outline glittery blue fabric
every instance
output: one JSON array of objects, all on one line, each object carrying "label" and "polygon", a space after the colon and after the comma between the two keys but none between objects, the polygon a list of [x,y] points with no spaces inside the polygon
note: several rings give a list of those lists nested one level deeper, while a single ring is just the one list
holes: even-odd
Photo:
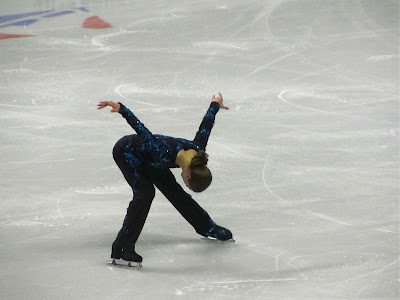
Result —
[{"label": "glittery blue fabric", "polygon": [[136,132],[141,142],[130,142],[129,136],[125,137],[127,142],[124,148],[124,154],[125,160],[132,168],[136,169],[144,167],[163,168],[173,168],[177,167],[175,163],[176,157],[180,150],[184,150],[193,149],[197,151],[201,150],[205,150],[211,131],[215,121],[215,116],[220,107],[219,103],[212,102],[202,121],[193,141],[180,138],[176,138],[157,134],[153,135],[135,115],[130,110],[120,103],[120,108],[119,112],[127,121]]},{"label": "glittery blue fabric", "polygon": [[202,236],[209,237],[211,237],[217,239],[217,240],[226,241],[232,239],[232,232],[228,229],[218,225],[210,218],[209,220],[211,224],[211,225],[210,229]]}]

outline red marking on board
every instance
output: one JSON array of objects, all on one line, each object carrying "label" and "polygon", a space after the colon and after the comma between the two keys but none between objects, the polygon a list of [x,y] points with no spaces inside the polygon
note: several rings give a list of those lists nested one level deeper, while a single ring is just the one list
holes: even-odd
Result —
[{"label": "red marking on board", "polygon": [[106,22],[97,16],[94,16],[87,18],[83,23],[82,27],[84,28],[95,29],[99,29],[108,28],[112,27],[112,25]]},{"label": "red marking on board", "polygon": [[15,38],[28,37],[33,36],[31,35],[25,35],[9,34],[4,34],[0,33],[0,40],[7,39]]}]

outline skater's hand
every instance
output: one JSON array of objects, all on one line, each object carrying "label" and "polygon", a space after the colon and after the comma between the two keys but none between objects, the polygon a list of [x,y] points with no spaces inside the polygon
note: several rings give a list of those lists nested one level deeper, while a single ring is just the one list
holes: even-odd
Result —
[{"label": "skater's hand", "polygon": [[221,93],[217,93],[219,94],[219,97],[216,98],[215,95],[213,95],[212,102],[218,102],[220,104],[220,108],[224,109],[229,110],[229,107],[224,106],[223,102],[223,98]]},{"label": "skater's hand", "polygon": [[111,106],[112,108],[111,112],[119,112],[120,106],[120,104],[118,103],[116,103],[112,101],[103,101],[98,104],[98,109],[102,109],[108,106]]}]

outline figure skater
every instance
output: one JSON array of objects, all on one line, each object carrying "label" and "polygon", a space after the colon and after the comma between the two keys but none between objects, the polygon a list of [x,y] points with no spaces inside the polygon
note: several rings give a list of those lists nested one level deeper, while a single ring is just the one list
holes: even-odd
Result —
[{"label": "figure skater", "polygon": [[191,141],[185,139],[153,134],[149,131],[129,109],[119,102],[103,101],[98,104],[98,110],[108,106],[112,107],[111,112],[119,112],[138,134],[124,136],[116,143],[113,149],[113,157],[133,192],[133,199],[130,203],[121,229],[112,245],[111,257],[115,265],[117,261],[132,267],[131,262],[141,265],[142,257],[135,252],[135,244],[142,230],[155,194],[155,185],[187,221],[193,226],[196,232],[204,237],[224,241],[233,241],[232,234],[230,230],[216,224],[207,213],[177,182],[169,168],[182,168],[181,176],[184,182],[189,189],[195,192],[202,192],[211,184],[212,176],[207,166],[208,157],[205,150],[216,115],[220,108],[228,110],[229,108],[224,106],[221,92],[218,98],[213,95],[211,103],[193,140]]}]

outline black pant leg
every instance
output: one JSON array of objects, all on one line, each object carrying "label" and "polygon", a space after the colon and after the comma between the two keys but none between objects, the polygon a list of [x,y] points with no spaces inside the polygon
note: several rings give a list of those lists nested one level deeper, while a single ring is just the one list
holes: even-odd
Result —
[{"label": "black pant leg", "polygon": [[164,169],[146,168],[145,172],[154,184],[164,195],[179,212],[194,228],[198,234],[203,234],[209,230],[212,225],[212,220],[208,214],[192,197],[192,196],[184,191],[180,184],[178,184],[172,172],[168,169]]},{"label": "black pant leg", "polygon": [[127,213],[124,220],[123,225],[114,244],[122,249],[133,250],[136,242],[141,232],[148,215],[151,205],[155,195],[155,190],[153,185],[149,178],[143,173],[143,169],[138,165],[136,169],[131,165],[127,163],[124,151],[124,141],[122,138],[116,145],[113,150],[113,155],[114,159],[126,180],[131,187],[133,192],[133,199],[130,203],[127,209]]},{"label": "black pant leg", "polygon": [[130,203],[127,212],[124,222],[123,227],[126,231],[126,240],[124,244],[123,248],[132,250],[133,249],[146,221],[152,202],[155,196],[155,190],[153,185],[149,179],[142,174],[135,188],[133,199]]}]

